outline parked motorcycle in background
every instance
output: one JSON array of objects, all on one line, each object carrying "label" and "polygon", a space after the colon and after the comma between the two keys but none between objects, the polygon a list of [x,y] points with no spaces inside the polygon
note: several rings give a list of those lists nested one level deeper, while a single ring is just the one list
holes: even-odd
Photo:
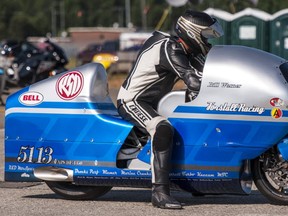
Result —
[{"label": "parked motorcycle in background", "polygon": [[1,44],[0,67],[0,102],[3,106],[4,103],[1,97],[5,90],[11,86],[18,86],[23,87],[57,74],[67,70],[64,66],[68,63],[68,59],[63,49],[57,45],[47,38],[38,47],[29,42],[25,41],[21,42],[13,41],[6,41]]},{"label": "parked motorcycle in background", "polygon": [[4,94],[6,79],[6,75],[7,67],[8,69],[11,65],[13,60],[13,57],[10,56],[10,52],[9,51],[8,46],[4,45],[2,46],[1,44],[1,48],[0,53],[1,53],[0,58],[0,101],[1,105],[5,105],[4,104],[2,97],[3,92]]},{"label": "parked motorcycle in background", "polygon": [[55,75],[62,72],[68,70],[64,67],[68,63],[68,59],[63,49],[47,38],[42,44],[44,45],[41,51],[38,55],[34,55],[24,61],[18,65],[18,70],[14,69],[15,73],[13,77],[13,81],[16,81],[19,86],[26,86]]},{"label": "parked motorcycle in background", "polygon": [[4,58],[6,62],[5,73],[6,77],[6,81],[9,83],[17,86],[18,85],[17,80],[18,82],[17,75],[19,70],[19,66],[23,64],[25,62],[30,58],[36,55],[40,55],[42,52],[40,49],[31,43],[27,41],[25,41],[21,42],[7,43],[1,53]]}]

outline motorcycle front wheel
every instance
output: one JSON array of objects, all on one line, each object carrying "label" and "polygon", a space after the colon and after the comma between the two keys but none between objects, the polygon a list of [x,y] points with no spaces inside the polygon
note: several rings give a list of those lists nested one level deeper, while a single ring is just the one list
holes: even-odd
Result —
[{"label": "motorcycle front wheel", "polygon": [[281,156],[276,149],[271,149],[259,157],[252,161],[252,167],[253,179],[255,184],[258,189],[272,204],[277,205],[288,205],[288,165],[287,161],[283,160]]},{"label": "motorcycle front wheel", "polygon": [[89,200],[97,198],[104,195],[112,189],[112,187],[106,186],[88,186],[76,185],[70,182],[60,182],[46,181],[47,186],[54,192],[62,197],[66,199],[75,200]]}]

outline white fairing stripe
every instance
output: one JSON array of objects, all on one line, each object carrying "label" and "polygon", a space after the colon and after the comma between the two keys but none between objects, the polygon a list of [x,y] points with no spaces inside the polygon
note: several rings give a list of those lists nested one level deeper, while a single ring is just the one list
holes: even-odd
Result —
[{"label": "white fairing stripe", "polygon": [[283,117],[280,119],[275,120],[275,119],[270,116],[264,116],[258,117],[259,116],[240,115],[228,115],[218,114],[220,115],[214,114],[198,114],[194,113],[190,114],[184,113],[173,113],[167,118],[171,119],[175,119],[179,118],[184,119],[189,119],[210,120],[208,119],[215,120],[221,120],[240,121],[250,121],[269,122],[276,122],[274,121],[281,122],[288,122],[288,117]]},{"label": "white fairing stripe", "polygon": [[73,114],[90,115],[103,114],[114,115],[118,115],[117,111],[107,110],[103,110],[85,109],[60,109],[42,108],[32,108],[34,109],[28,108],[11,108],[5,111],[5,116],[8,116],[9,114],[16,113],[28,113],[47,114],[66,114],[68,115]]}]

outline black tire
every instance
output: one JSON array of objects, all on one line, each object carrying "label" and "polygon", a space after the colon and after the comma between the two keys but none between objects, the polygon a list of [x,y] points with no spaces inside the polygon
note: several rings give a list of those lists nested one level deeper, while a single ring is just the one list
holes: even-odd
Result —
[{"label": "black tire", "polygon": [[271,150],[265,153],[259,157],[252,161],[252,167],[253,179],[255,184],[260,192],[269,200],[271,204],[278,205],[288,205],[288,190],[287,185],[288,177],[287,162],[284,161],[275,150]]},{"label": "black tire", "polygon": [[68,182],[58,182],[46,181],[45,183],[47,184],[49,188],[57,194],[66,199],[75,200],[89,200],[97,198],[104,195],[112,189],[112,187],[106,186],[86,186],[76,185],[72,183]]},{"label": "black tire", "polygon": [[205,195],[206,194],[200,193],[191,193],[193,197],[204,197]]}]

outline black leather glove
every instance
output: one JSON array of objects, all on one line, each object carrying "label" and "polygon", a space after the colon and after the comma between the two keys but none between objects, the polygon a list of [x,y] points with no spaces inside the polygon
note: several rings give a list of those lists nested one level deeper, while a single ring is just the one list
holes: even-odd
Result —
[{"label": "black leather glove", "polygon": [[198,92],[193,91],[189,89],[186,89],[185,96],[185,101],[186,103],[192,101],[198,96]]},{"label": "black leather glove", "polygon": [[194,56],[196,55],[191,55],[190,58],[190,62],[193,67],[198,71],[203,71],[204,66],[206,58],[207,57],[202,54],[197,54],[199,55]]}]

